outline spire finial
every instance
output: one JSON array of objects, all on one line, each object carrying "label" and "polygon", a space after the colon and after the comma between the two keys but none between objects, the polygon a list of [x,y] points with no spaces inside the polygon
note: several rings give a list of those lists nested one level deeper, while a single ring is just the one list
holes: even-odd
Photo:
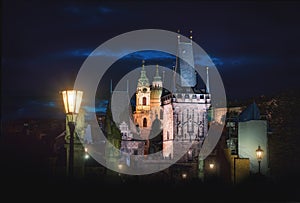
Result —
[{"label": "spire finial", "polygon": [[142,60],[142,68],[143,72],[145,69],[144,64],[145,66],[145,60]]},{"label": "spire finial", "polygon": [[178,32],[178,36],[177,37],[179,42],[180,38],[180,29],[178,29],[177,32]]},{"label": "spire finial", "polygon": [[190,38],[191,42],[193,37],[192,36],[192,30],[190,30]]},{"label": "spire finial", "polygon": [[206,70],[207,77],[206,81],[207,93],[211,92],[210,91],[209,84],[209,68],[207,65]]},{"label": "spire finial", "polygon": [[159,67],[157,63],[156,66],[156,76],[160,76],[159,75],[158,67]]}]

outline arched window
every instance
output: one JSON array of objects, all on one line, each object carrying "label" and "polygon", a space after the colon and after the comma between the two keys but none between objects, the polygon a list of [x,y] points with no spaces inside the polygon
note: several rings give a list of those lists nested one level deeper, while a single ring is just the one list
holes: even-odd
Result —
[{"label": "arched window", "polygon": [[143,120],[143,127],[147,127],[147,119],[145,117]]},{"label": "arched window", "polygon": [[143,105],[147,105],[147,102],[145,101],[147,101],[146,97],[143,97]]}]

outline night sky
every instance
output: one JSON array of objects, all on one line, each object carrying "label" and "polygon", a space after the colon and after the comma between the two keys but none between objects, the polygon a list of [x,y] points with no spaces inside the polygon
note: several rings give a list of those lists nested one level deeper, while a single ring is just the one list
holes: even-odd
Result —
[{"label": "night sky", "polygon": [[[104,42],[114,37],[127,32],[140,29],[161,29],[175,32],[180,29],[182,35],[189,36],[189,31],[193,29],[193,40],[204,49],[213,60],[222,77],[228,99],[240,99],[256,97],[262,95],[273,95],[291,89],[298,88],[300,83],[298,71],[300,63],[299,51],[300,39],[299,12],[300,4],[295,1],[237,2],[203,2],[184,1],[178,2],[167,1],[163,3],[147,1],[117,1],[110,3],[102,1],[26,1],[4,0],[2,4],[2,99],[2,119],[10,119],[34,116],[38,117],[63,115],[61,98],[58,92],[73,85],[76,75],[82,64],[92,51]],[[161,58],[167,60],[165,56],[147,52],[129,57],[118,63],[118,67],[125,71],[141,65],[141,61],[145,59],[150,63]]]}]

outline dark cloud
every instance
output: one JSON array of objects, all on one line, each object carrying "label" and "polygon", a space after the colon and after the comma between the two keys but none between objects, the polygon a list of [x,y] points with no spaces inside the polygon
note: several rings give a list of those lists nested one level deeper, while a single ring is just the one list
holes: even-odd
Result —
[{"label": "dark cloud", "polygon": [[[176,2],[169,1],[165,2],[143,2],[135,1],[131,2],[73,1],[25,1],[5,0],[2,4],[2,85],[3,109],[14,109],[12,103],[19,107],[36,97],[47,97],[51,102],[51,97],[56,97],[59,90],[72,86],[78,71],[85,59],[102,43],[120,34],[139,29],[162,29],[176,32],[179,28],[181,34],[189,36],[189,31],[193,29],[193,40],[204,49],[220,72],[228,95],[237,98],[269,93],[299,86],[297,70],[300,64],[299,57],[299,43],[300,29],[298,25],[300,3],[294,2],[197,2],[192,1]],[[172,67],[174,56],[149,51],[145,52],[131,53],[130,48],[124,48],[124,52],[114,53],[108,50],[101,53],[93,53],[94,55],[113,56],[128,55],[116,63],[120,75],[133,68],[141,66],[141,60],[146,60],[150,63]],[[195,57],[197,65],[209,65],[209,60]],[[109,79],[115,75],[112,71],[103,82],[109,84]]]}]

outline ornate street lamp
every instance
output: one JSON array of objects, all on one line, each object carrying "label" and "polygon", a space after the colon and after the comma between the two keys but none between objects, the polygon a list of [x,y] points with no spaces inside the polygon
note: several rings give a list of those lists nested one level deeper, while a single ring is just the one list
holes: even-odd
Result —
[{"label": "ornate street lamp", "polygon": [[67,119],[70,132],[70,139],[69,158],[68,173],[71,177],[73,176],[74,150],[74,134],[76,123],[76,119],[79,112],[80,107],[82,99],[83,92],[82,91],[72,90],[64,90],[66,91],[62,91],[63,100],[66,114],[67,114]]},{"label": "ornate street lamp", "polygon": [[258,174],[260,174],[260,167],[261,161],[263,157],[263,152],[264,152],[259,145],[258,148],[256,150],[256,155],[258,162]]}]

